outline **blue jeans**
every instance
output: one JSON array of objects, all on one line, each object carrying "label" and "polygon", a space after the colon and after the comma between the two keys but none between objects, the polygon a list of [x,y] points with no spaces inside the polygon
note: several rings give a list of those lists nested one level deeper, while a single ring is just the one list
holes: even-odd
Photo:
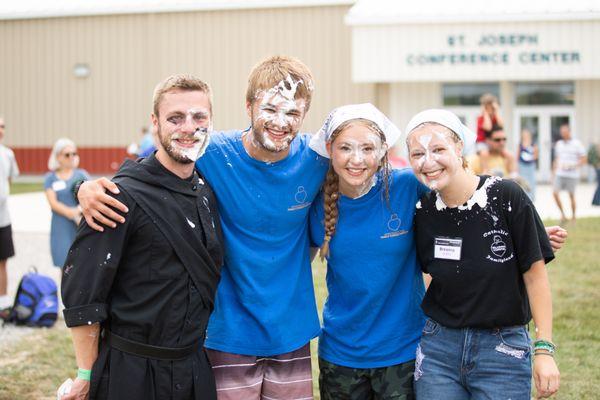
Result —
[{"label": "blue jeans", "polygon": [[498,399],[523,400],[530,400],[532,371],[530,338],[524,326],[520,326],[492,329],[475,329],[471,328],[455,329],[445,327],[428,318],[423,331],[422,339],[417,350],[415,370],[415,388],[417,400],[432,400],[436,399],[453,400],[471,399],[476,400],[494,400]]}]

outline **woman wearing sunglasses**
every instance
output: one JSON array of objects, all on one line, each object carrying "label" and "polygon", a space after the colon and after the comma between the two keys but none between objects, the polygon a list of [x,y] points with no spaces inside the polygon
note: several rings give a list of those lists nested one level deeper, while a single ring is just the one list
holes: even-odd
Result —
[{"label": "woman wearing sunglasses", "polygon": [[72,194],[73,185],[80,180],[90,178],[85,170],[77,168],[79,164],[79,158],[75,144],[71,139],[61,138],[55,142],[48,161],[48,167],[50,171],[46,174],[44,186],[46,196],[52,211],[50,238],[50,243],[53,265],[57,267],[62,267],[71,244],[75,236],[77,226],[81,218],[81,213]]}]

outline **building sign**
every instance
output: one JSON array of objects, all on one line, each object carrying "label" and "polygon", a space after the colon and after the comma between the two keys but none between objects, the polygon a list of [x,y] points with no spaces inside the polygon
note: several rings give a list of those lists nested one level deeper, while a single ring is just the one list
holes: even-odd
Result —
[{"label": "building sign", "polygon": [[533,21],[494,23],[441,23],[352,26],[353,52],[352,56],[354,81],[361,82],[447,81],[555,80],[600,79],[600,53],[596,48],[600,42],[600,20],[583,21]]},{"label": "building sign", "polygon": [[[468,37],[464,34],[448,35],[446,41],[449,51],[440,53],[427,53],[407,54],[406,63],[410,66],[417,66],[430,64],[455,66],[468,64],[470,65],[481,64],[510,65],[511,63],[544,65],[578,63],[580,62],[580,55],[579,51],[564,50],[536,51],[539,42],[537,34],[517,33],[486,33],[476,38]],[[519,48],[521,50],[515,53],[508,50]],[[470,48],[475,48],[475,51],[464,51]]]}]

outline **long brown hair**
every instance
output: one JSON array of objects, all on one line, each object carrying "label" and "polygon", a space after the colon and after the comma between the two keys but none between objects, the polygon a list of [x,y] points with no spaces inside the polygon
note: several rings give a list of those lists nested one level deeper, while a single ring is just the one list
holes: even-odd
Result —
[{"label": "long brown hair", "polygon": [[[338,202],[340,197],[339,188],[339,177],[333,167],[331,159],[330,160],[329,167],[323,187],[324,209],[324,224],[325,232],[323,244],[320,248],[320,258],[322,260],[330,255],[329,243],[336,231],[336,227],[339,215]],[[379,135],[383,143],[385,143],[385,135],[378,125],[371,121],[359,118],[346,121],[339,126],[331,135],[329,142],[333,143],[335,140],[343,131],[351,126],[360,125],[365,127]],[[389,208],[389,178],[391,171],[386,150],[386,152],[380,162],[377,172],[381,171],[384,183],[384,189],[383,196]]]}]

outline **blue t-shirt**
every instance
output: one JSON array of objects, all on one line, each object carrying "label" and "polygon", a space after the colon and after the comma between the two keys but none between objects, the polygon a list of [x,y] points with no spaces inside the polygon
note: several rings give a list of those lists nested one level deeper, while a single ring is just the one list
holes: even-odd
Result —
[{"label": "blue t-shirt", "polygon": [[[330,255],[328,259],[326,280],[329,293],[323,312],[323,327],[319,341],[319,356],[332,363],[353,368],[374,368],[390,366],[414,359],[424,320],[420,306],[424,293],[422,274],[417,261],[413,224],[415,205],[420,197],[428,189],[419,182],[410,169],[393,170],[390,177],[389,208],[384,197],[384,187],[382,179],[364,196],[354,200],[342,195],[338,203],[339,217],[333,237],[330,243]],[[310,216],[310,233],[312,246],[322,246],[324,235],[324,215],[322,193],[312,206]]]},{"label": "blue t-shirt", "polygon": [[300,134],[291,142],[289,156],[277,162],[261,162],[249,156],[242,144],[241,131],[213,134],[206,152],[196,163],[196,167],[210,183],[217,197],[225,242],[225,260],[216,296],[215,309],[210,319],[205,346],[215,350],[244,355],[275,355],[295,350],[319,334],[320,328],[315,301],[309,254],[308,217],[310,206],[318,193],[328,167],[328,162],[308,147],[310,135]]},{"label": "blue t-shirt", "polygon": [[[50,247],[54,266],[61,267],[63,266],[69,249],[75,237],[77,226],[74,221],[67,218],[53,211],[52,212],[50,235]],[[78,180],[89,180],[89,175],[84,169],[75,169],[69,179],[63,180],[58,177],[55,172],[50,172],[46,174],[44,182],[44,189],[52,189],[56,194],[57,200],[69,207],[75,207],[78,205],[73,195],[73,187]]]}]

